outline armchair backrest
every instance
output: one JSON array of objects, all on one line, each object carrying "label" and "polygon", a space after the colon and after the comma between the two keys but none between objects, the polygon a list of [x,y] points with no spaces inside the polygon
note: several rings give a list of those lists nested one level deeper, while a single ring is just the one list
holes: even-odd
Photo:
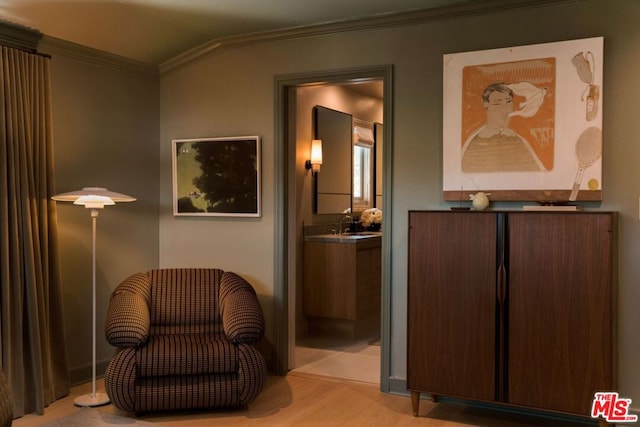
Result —
[{"label": "armchair backrest", "polygon": [[162,269],[149,271],[151,292],[150,299],[150,334],[174,334],[222,332],[222,327],[219,304],[219,289],[223,271],[219,269],[189,268],[178,268],[174,269]]}]

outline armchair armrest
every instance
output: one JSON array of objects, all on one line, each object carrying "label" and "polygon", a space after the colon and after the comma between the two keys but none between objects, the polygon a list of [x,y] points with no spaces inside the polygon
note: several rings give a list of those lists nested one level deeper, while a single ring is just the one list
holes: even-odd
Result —
[{"label": "armchair armrest", "polygon": [[219,303],[223,329],[228,338],[235,343],[250,343],[259,341],[264,336],[265,326],[265,322],[263,312],[254,289],[247,281],[235,273],[229,272],[225,272],[222,277],[220,287]]},{"label": "armchair armrest", "polygon": [[105,337],[110,344],[117,347],[132,347],[139,346],[149,338],[150,324],[150,281],[149,276],[143,273],[137,273],[124,280],[112,293],[109,303],[105,325]]}]

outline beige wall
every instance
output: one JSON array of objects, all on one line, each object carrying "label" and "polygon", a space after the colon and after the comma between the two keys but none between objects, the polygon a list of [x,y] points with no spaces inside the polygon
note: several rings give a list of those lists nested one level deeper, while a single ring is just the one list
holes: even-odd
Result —
[{"label": "beige wall", "polygon": [[[636,22],[640,13],[640,2],[628,0],[594,0],[563,5],[501,12],[491,15],[475,15],[404,26],[260,43],[224,49],[161,75],[160,265],[212,265],[237,271],[255,283],[268,315],[268,338],[274,338],[274,316],[269,308],[274,294],[274,245],[276,240],[274,210],[274,76],[385,64],[394,65],[394,128],[393,143],[392,209],[394,213],[392,226],[391,379],[405,379],[407,211],[411,209],[448,209],[449,205],[442,201],[442,55],[448,53],[601,36],[605,37],[603,188],[604,202],[595,208],[620,211],[619,244],[619,392],[640,402],[640,343],[637,326],[640,322],[640,265],[637,261],[640,249],[640,226],[638,207],[640,191],[639,144],[640,124],[634,102],[640,97],[636,65],[640,62],[640,30]],[[204,219],[174,218],[171,214],[171,174],[170,145],[173,138],[240,135],[259,134],[263,142],[263,216],[258,219]]]},{"label": "beige wall", "polygon": [[[107,207],[100,212],[97,224],[96,255],[97,311],[97,358],[100,374],[115,350],[104,339],[104,321],[109,295],[118,283],[135,272],[158,267],[158,193],[159,159],[158,155],[159,127],[159,88],[157,76],[144,72],[138,73],[54,52],[51,61],[52,96],[53,100],[55,175],[58,192],[72,191],[85,186],[100,186],[137,197],[136,202]],[[85,381],[91,378],[92,347],[91,342],[91,267],[92,231],[90,211],[67,203],[57,203],[65,312],[65,328],[72,382]]]}]

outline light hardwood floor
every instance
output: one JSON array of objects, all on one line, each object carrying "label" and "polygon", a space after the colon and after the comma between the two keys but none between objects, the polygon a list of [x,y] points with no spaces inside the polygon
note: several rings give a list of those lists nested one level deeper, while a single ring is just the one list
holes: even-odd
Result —
[{"label": "light hardwood floor", "polygon": [[[281,427],[294,426],[312,427],[411,426],[434,427],[439,426],[534,427],[578,427],[586,424],[518,415],[444,403],[433,403],[427,400],[421,401],[419,418],[412,416],[410,397],[393,395],[380,392],[377,386],[362,383],[334,380],[329,378],[297,373],[291,373],[285,377],[269,377],[265,389],[254,402],[247,407],[236,411],[223,410],[149,415],[140,419],[165,426],[200,426],[204,425]],[[73,405],[74,397],[91,392],[91,383],[72,388],[69,396],[54,403],[47,408],[44,415],[28,415],[14,421],[13,427],[39,426],[47,422],[72,414],[80,409]],[[133,415],[120,411],[112,405],[99,407],[99,411],[132,417]],[[101,379],[97,384],[98,391],[104,390]]]},{"label": "light hardwood floor", "polygon": [[380,382],[380,345],[369,345],[369,340],[350,340],[342,341],[338,340],[308,339],[298,342],[295,348],[294,357],[296,365],[292,372],[316,375],[373,384],[379,386]]}]

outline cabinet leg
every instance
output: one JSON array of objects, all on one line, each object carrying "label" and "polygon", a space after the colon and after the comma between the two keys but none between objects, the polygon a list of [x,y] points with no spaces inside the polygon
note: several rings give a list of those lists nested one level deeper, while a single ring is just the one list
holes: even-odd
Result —
[{"label": "cabinet leg", "polygon": [[412,406],[413,416],[416,417],[419,415],[420,393],[419,391],[418,391],[411,391],[411,402]]}]

